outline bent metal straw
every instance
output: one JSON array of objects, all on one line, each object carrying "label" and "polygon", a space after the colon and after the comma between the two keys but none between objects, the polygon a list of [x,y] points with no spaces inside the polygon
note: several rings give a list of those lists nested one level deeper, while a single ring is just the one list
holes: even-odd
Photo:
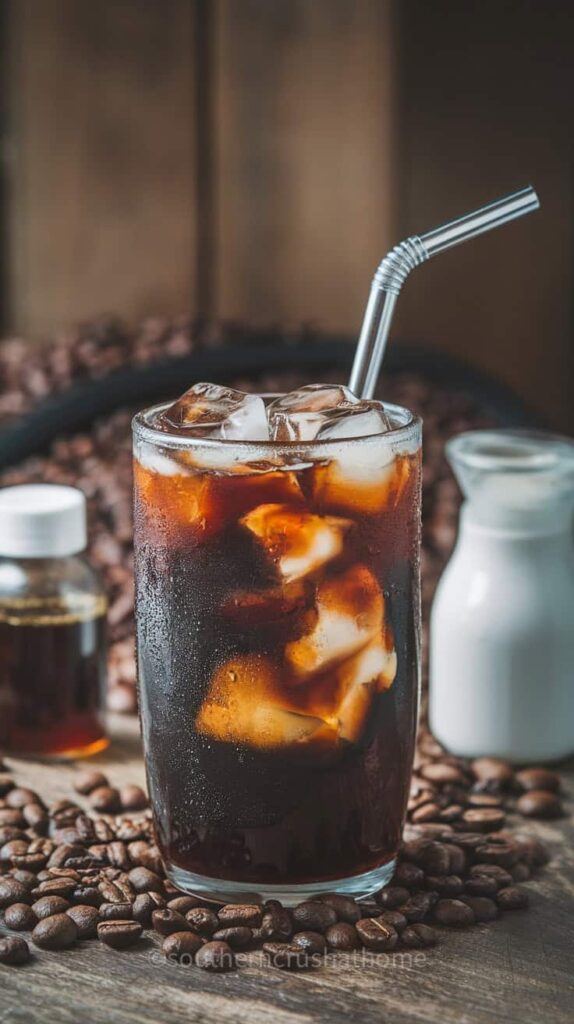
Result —
[{"label": "bent metal straw", "polygon": [[528,186],[462,217],[451,221],[422,235],[411,236],[391,250],[380,264],[374,276],[348,387],[360,398],[372,398],[378,379],[398,295],[410,271],[436,254],[539,208],[539,200],[534,188]]}]

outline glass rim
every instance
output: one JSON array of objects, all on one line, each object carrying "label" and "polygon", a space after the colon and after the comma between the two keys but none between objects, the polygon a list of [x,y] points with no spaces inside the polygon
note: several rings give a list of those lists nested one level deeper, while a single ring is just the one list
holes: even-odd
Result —
[{"label": "glass rim", "polygon": [[[367,434],[358,436],[288,441],[241,439],[232,439],[201,437],[167,432],[150,425],[149,419],[170,406],[173,402],[167,401],[153,405],[135,414],[132,420],[132,432],[140,439],[160,446],[180,448],[202,447],[216,449],[244,448],[271,451],[281,450],[290,451],[308,451],[319,448],[331,449],[344,444],[367,442],[373,443],[378,442],[395,444],[403,440],[412,442],[415,436],[420,434],[422,426],[422,418],[407,408],[396,404],[373,399],[382,409],[404,417],[404,422],[383,432]],[[273,399],[283,396],[284,392],[259,393],[249,392],[265,399]]]}]

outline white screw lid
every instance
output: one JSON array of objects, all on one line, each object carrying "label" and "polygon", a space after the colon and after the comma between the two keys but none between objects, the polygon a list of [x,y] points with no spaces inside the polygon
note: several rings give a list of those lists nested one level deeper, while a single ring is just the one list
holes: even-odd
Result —
[{"label": "white screw lid", "polygon": [[0,492],[0,556],[27,558],[63,557],[75,554],[85,549],[87,545],[86,501],[83,493],[74,487],[48,484],[5,487]]}]

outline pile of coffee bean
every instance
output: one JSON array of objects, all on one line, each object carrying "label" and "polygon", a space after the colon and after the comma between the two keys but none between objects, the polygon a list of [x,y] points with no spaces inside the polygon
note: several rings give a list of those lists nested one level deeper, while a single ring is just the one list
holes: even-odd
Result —
[{"label": "pile of coffee bean", "polygon": [[[526,909],[529,896],[521,884],[548,861],[547,852],[538,839],[500,830],[505,818],[500,804],[469,803],[472,795],[494,797],[497,785],[521,784],[525,796],[554,790],[527,787],[550,784],[555,774],[536,768],[503,777],[500,761],[495,778],[492,759],[467,764],[443,754],[426,731],[422,733],[416,778],[423,778],[441,814],[452,785],[464,790],[466,800],[459,816],[409,826],[391,884],[361,903],[340,894],[328,894],[287,909],[274,899],[258,904],[220,906],[180,892],[165,875],[153,832],[145,794],[138,786],[112,787],[101,771],[87,770],[77,774],[73,786],[87,806],[66,798],[47,805],[39,793],[17,785],[4,764],[0,776],[0,908],[8,934],[0,937],[0,963],[18,965],[30,961],[30,943],[38,949],[64,950],[83,940],[95,939],[114,950],[137,949],[143,933],[157,937],[167,961],[215,972],[235,970],[239,952],[263,951],[265,962],[279,969],[291,970],[315,968],[326,954],[366,950],[373,954],[434,947],[443,930],[494,921],[502,912]],[[462,779],[447,769],[456,768]],[[468,816],[467,808],[480,814]]]},{"label": "pile of coffee bean", "polygon": [[[34,482],[64,483],[81,487],[89,502],[90,560],[103,572],[109,596],[109,627],[110,643],[108,703],[111,710],[128,713],[136,711],[133,606],[131,419],[134,409],[125,409],[98,421],[91,431],[55,441],[47,457],[34,457],[0,475],[0,485]],[[33,346],[19,339],[0,344],[0,422],[22,415],[39,403],[87,377],[100,377],[122,366],[136,366],[222,344],[269,343],[270,333],[236,325],[151,319],[132,332],[111,318],[90,324],[43,346]],[[422,556],[423,652],[426,648],[428,611],[438,577],[451,550],[456,533],[460,494],[444,457],[444,442],[459,431],[492,425],[477,405],[462,393],[437,387],[414,373],[393,374],[381,382],[381,392],[390,401],[405,405],[423,417],[425,425],[423,488],[423,545]],[[232,380],[230,385],[243,390],[283,391],[311,381],[304,373],[276,373]],[[305,329],[296,332],[273,330],[274,345],[280,340],[287,345],[322,344],[321,337]],[[340,373],[324,372],[325,381],[340,379]]]}]

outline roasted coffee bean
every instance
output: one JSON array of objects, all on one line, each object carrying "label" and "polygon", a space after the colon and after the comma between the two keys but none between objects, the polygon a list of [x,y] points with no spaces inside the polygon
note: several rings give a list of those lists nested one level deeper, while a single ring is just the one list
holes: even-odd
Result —
[{"label": "roasted coffee bean", "polygon": [[[142,841],[135,841],[137,842],[128,844],[128,851],[133,862],[137,866],[142,866],[160,875],[163,873],[163,866],[159,850],[155,844],[146,843]],[[137,846],[137,854],[134,855],[133,847]]]},{"label": "roasted coffee bean", "polygon": [[158,894],[153,892],[137,895],[134,901],[132,911],[134,919],[138,921],[145,927],[150,927],[152,913],[156,910],[165,909],[165,900]]},{"label": "roasted coffee bean", "polygon": [[431,947],[437,944],[438,938],[436,931],[431,927],[422,923],[414,923],[407,926],[400,936],[402,944],[409,948],[426,948]]},{"label": "roasted coffee bean", "polygon": [[131,868],[131,861],[125,845],[122,841],[114,840],[107,845],[107,855],[111,865],[123,871],[129,871]]},{"label": "roasted coffee bean", "polygon": [[521,789],[527,791],[533,790],[538,791],[558,792],[560,788],[560,778],[558,774],[548,769],[535,767],[522,770],[516,773],[516,780]]},{"label": "roasted coffee bean", "polygon": [[0,811],[0,826],[5,827],[10,827],[18,829],[24,829],[26,826],[26,822],[21,810],[6,808],[2,808]]},{"label": "roasted coffee bean", "polygon": [[32,891],[32,895],[37,899],[47,896],[60,896],[67,900],[76,887],[76,883],[73,879],[64,877],[53,877],[41,881],[38,887]]},{"label": "roasted coffee bean", "polygon": [[[4,846],[7,843],[14,840],[30,840],[23,828],[10,825],[6,825],[0,824],[0,847]],[[16,812],[8,812],[11,813],[18,813]]]},{"label": "roasted coffee bean", "polygon": [[39,804],[43,803],[36,792],[28,788],[22,787],[12,787],[6,795],[6,803],[9,808],[21,810],[28,804],[34,803]]},{"label": "roasted coffee bean", "polygon": [[80,857],[84,857],[86,854],[85,848],[79,845],[64,844],[55,848],[49,858],[48,863],[48,867],[62,867],[66,865],[69,860]]},{"label": "roasted coffee bean", "polygon": [[451,764],[444,762],[432,762],[422,766],[419,773],[428,781],[439,784],[446,783],[463,783],[466,781],[464,773],[457,767]]},{"label": "roasted coffee bean", "polygon": [[37,885],[37,876],[31,871],[23,869],[16,869],[11,871],[11,877],[20,882],[31,892]]},{"label": "roasted coffee bean", "polygon": [[204,943],[203,939],[195,933],[189,931],[175,932],[166,937],[162,945],[162,951],[168,960],[179,962],[193,962],[195,955]]},{"label": "roasted coffee bean", "polygon": [[449,848],[445,844],[431,840],[422,851],[416,863],[427,873],[431,875],[446,875],[450,867],[450,859]]},{"label": "roasted coffee bean", "polygon": [[257,928],[261,925],[262,917],[261,907],[257,905],[228,904],[219,909],[217,914],[221,927],[243,926]]},{"label": "roasted coffee bean", "polygon": [[378,918],[366,918],[361,920],[354,926],[361,942],[367,948],[374,951],[388,951],[394,949],[398,942],[398,934],[395,928]]},{"label": "roasted coffee bean", "polygon": [[514,882],[523,882],[529,880],[531,876],[531,871],[527,864],[523,862],[519,862],[510,869],[510,873]]},{"label": "roasted coffee bean", "polygon": [[540,841],[532,837],[528,837],[517,835],[514,840],[518,845],[521,857],[527,864],[533,867],[539,867],[544,865],[549,862],[550,857],[548,851]]},{"label": "roasted coffee bean", "polygon": [[280,902],[274,900],[270,900],[265,903],[261,926],[258,931],[261,933],[261,938],[271,941],[284,941],[289,940],[293,932],[293,925],[290,912],[282,906]]},{"label": "roasted coffee bean", "polygon": [[[320,955],[324,953],[327,947],[327,934],[331,929],[327,929],[325,936],[318,932],[314,931],[302,931],[294,934],[290,944],[300,947],[310,955]],[[331,928],[337,928],[341,925],[331,925]],[[344,924],[343,927],[353,927],[350,925]]]},{"label": "roasted coffee bean", "polygon": [[296,970],[307,969],[311,964],[311,956],[305,949],[296,944],[278,943],[267,942],[263,944],[263,950],[266,954],[272,966],[282,970]]},{"label": "roasted coffee bean", "polygon": [[339,920],[345,922],[352,924],[361,918],[361,911],[356,902],[351,898],[347,896],[335,893],[325,894],[320,897],[320,902],[326,903],[334,909]]},{"label": "roasted coffee bean", "polygon": [[489,875],[481,875],[477,874],[472,876],[465,881],[465,893],[470,896],[483,897],[490,897],[495,896],[500,886],[497,879]]},{"label": "roasted coffee bean", "polygon": [[458,821],[462,816],[464,809],[462,805],[458,804],[449,804],[440,812],[439,817],[440,821],[451,822]]},{"label": "roasted coffee bean", "polygon": [[397,908],[401,914],[405,917],[409,923],[418,923],[424,920],[436,901],[436,895],[429,893],[414,893],[406,903]]},{"label": "roasted coffee bean", "polygon": [[0,909],[4,909],[14,903],[31,903],[32,900],[30,890],[26,885],[14,878],[8,877],[0,877]]},{"label": "roasted coffee bean", "polygon": [[490,757],[485,757],[473,760],[470,766],[475,778],[482,782],[494,782],[504,786],[512,783],[514,776],[513,770],[509,763],[501,759]]},{"label": "roasted coffee bean", "polygon": [[10,791],[15,787],[14,779],[8,774],[2,771],[0,774],[0,798],[5,798]]},{"label": "roasted coffee bean", "polygon": [[147,795],[141,787],[137,785],[125,785],[119,789],[119,798],[122,809],[126,811],[138,811],[143,810],[148,807],[149,801]]},{"label": "roasted coffee bean", "polygon": [[443,899],[438,901],[434,909],[434,919],[441,924],[450,927],[465,927],[474,923],[474,914],[471,908],[461,901],[456,899]]},{"label": "roasted coffee bean", "polygon": [[181,895],[169,900],[167,903],[167,907],[184,915],[190,910],[202,905],[202,901],[197,897],[189,895]]},{"label": "roasted coffee bean", "polygon": [[28,904],[22,903],[16,903],[7,907],[4,912],[4,921],[6,926],[13,930],[19,931],[23,930],[28,931],[33,929],[38,919],[34,911]]},{"label": "roasted coffee bean", "polygon": [[62,914],[69,908],[70,904],[68,900],[60,896],[54,895],[41,897],[32,904],[32,909],[39,921],[56,914]]},{"label": "roasted coffee bean", "polygon": [[503,801],[500,796],[487,793],[471,793],[468,797],[468,804],[472,807],[497,808],[502,807]]},{"label": "roasted coffee bean", "polygon": [[159,892],[163,892],[163,881],[158,875],[146,868],[140,866],[131,869],[128,874],[128,878],[136,893],[140,894],[146,892],[154,891]]},{"label": "roasted coffee bean", "polygon": [[97,936],[100,941],[114,949],[121,950],[125,949],[133,945],[142,935],[142,926],[139,922],[132,920],[112,920],[110,921],[104,921],[97,924]]},{"label": "roasted coffee bean", "polygon": [[106,878],[98,883],[98,888],[103,897],[106,902],[119,903],[130,902],[126,898],[126,894],[122,886]]},{"label": "roasted coffee bean", "polygon": [[90,805],[96,812],[103,813],[114,814],[120,810],[120,795],[116,788],[108,786],[99,786],[90,793],[89,798]]},{"label": "roasted coffee bean", "polygon": [[17,966],[22,965],[28,962],[30,958],[30,952],[28,944],[21,936],[4,936],[0,938],[0,964],[12,966]]},{"label": "roasted coffee bean", "polygon": [[490,832],[495,831],[504,825],[505,815],[503,811],[496,808],[481,807],[467,809],[463,815],[463,822],[477,831]]},{"label": "roasted coffee bean", "polygon": [[498,907],[502,910],[513,910],[526,908],[529,904],[529,897],[525,890],[513,886],[509,886],[499,890],[496,896]]},{"label": "roasted coffee bean", "polygon": [[35,803],[31,803],[25,805],[22,809],[22,815],[28,827],[34,830],[36,834],[44,835],[48,828],[49,824],[49,817],[47,811],[39,804]]},{"label": "roasted coffee bean", "polygon": [[337,914],[334,908],[330,905],[324,902],[316,901],[304,901],[293,908],[292,915],[294,927],[296,931],[304,931],[309,930],[323,932],[337,921]]},{"label": "roasted coffee bean", "polygon": [[197,966],[205,970],[216,973],[222,973],[236,969],[236,963],[233,951],[227,943],[219,941],[209,941],[202,946],[195,954],[195,962]]},{"label": "roasted coffee bean", "polygon": [[33,930],[31,937],[34,944],[44,949],[52,950],[69,948],[78,938],[78,927],[66,913],[59,913],[40,920]]},{"label": "roasted coffee bean", "polygon": [[395,910],[384,910],[382,914],[377,919],[390,925],[396,929],[400,934],[408,924],[407,917],[397,909]]},{"label": "roasted coffee bean", "polygon": [[73,827],[76,817],[81,813],[81,809],[76,802],[66,800],[58,800],[51,804],[49,808],[49,814],[55,826],[61,828],[68,826]]},{"label": "roasted coffee bean", "polygon": [[377,896],[377,900],[385,909],[396,909],[410,898],[410,894],[409,890],[403,887],[395,886],[390,885],[380,891]]},{"label": "roasted coffee bean", "polygon": [[483,834],[476,832],[458,832],[451,837],[445,837],[445,842],[450,843],[454,843],[464,852],[470,855],[476,848],[484,844],[486,838]]},{"label": "roasted coffee bean", "polygon": [[109,786],[108,778],[102,772],[95,770],[87,769],[77,773],[73,781],[73,786],[75,791],[83,795],[90,795],[95,789]]},{"label": "roasted coffee bean", "polygon": [[131,903],[110,903],[104,902],[99,907],[99,916],[101,920],[130,920],[133,916],[133,907]]},{"label": "roasted coffee bean", "polygon": [[438,892],[440,896],[455,897],[464,891],[464,884],[459,876],[455,875],[433,876],[427,875],[425,881],[425,888]]},{"label": "roasted coffee bean", "polygon": [[418,806],[411,814],[409,819],[416,824],[422,824],[435,821],[440,817],[440,806],[433,801],[431,801]]},{"label": "roasted coffee bean", "polygon": [[97,908],[104,902],[102,895],[96,887],[80,885],[73,891],[70,898],[75,904],[90,905]]},{"label": "roasted coffee bean", "polygon": [[[329,948],[344,951],[351,951],[360,947],[359,935],[354,924],[344,921],[340,921],[327,928],[325,932],[325,938]],[[313,933],[300,933],[303,934],[315,934]],[[295,935],[294,941],[297,939]]]},{"label": "roasted coffee bean", "polygon": [[499,911],[494,899],[484,896],[462,895],[459,898],[461,902],[465,903],[473,912],[476,922],[483,923],[489,922],[496,919],[499,915]]},{"label": "roasted coffee bean", "polygon": [[93,823],[94,830],[96,838],[100,844],[106,844],[114,840],[115,833],[110,824],[103,819],[96,819]]},{"label": "roasted coffee bean", "polygon": [[130,819],[124,819],[117,823],[115,831],[116,838],[128,843],[143,839],[149,834],[149,830],[148,825],[145,820],[138,821],[134,821]]},{"label": "roasted coffee bean", "polygon": [[460,846],[453,844],[448,844],[449,862],[449,874],[460,875],[464,872],[466,866],[467,858],[464,851]]},{"label": "roasted coffee bean", "polygon": [[413,863],[403,862],[399,862],[395,870],[393,878],[393,885],[396,887],[405,887],[408,889],[413,889],[419,887],[424,882],[424,873],[422,869]]},{"label": "roasted coffee bean", "polygon": [[360,918],[374,917],[378,917],[384,912],[384,908],[373,898],[367,898],[359,901],[357,905],[360,911]]},{"label": "roasted coffee bean", "polygon": [[559,796],[555,793],[542,790],[529,790],[518,799],[516,806],[517,810],[523,815],[528,817],[548,819],[557,818],[563,816],[563,808]]},{"label": "roasted coffee bean", "polygon": [[100,916],[97,908],[87,905],[77,905],[69,908],[66,912],[76,925],[79,939],[86,939],[96,937],[97,931],[97,925],[100,920]]},{"label": "roasted coffee bean", "polygon": [[[226,942],[234,949],[241,949],[251,944],[253,940],[253,932],[251,928],[246,926],[230,926],[218,930],[212,935],[213,940]],[[201,938],[196,935],[196,938]]]},{"label": "roasted coffee bean", "polygon": [[14,839],[4,844],[0,850],[0,862],[6,862],[9,866],[12,862],[14,857],[27,853],[30,843],[30,839]]},{"label": "roasted coffee bean", "polygon": [[185,914],[185,919],[192,930],[205,937],[210,938],[216,930],[220,929],[220,921],[214,912],[208,908],[198,907],[190,910]]},{"label": "roasted coffee bean", "polygon": [[162,909],[154,910],[151,917],[153,929],[162,935],[166,936],[176,932],[182,932],[190,929],[190,925],[184,916],[175,911],[167,909]]}]

